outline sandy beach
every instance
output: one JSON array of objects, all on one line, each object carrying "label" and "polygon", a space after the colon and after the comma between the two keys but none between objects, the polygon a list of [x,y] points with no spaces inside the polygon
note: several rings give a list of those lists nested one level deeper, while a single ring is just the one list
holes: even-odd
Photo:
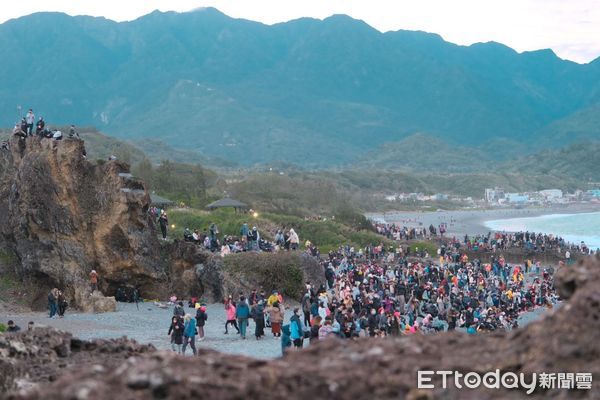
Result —
[{"label": "sandy beach", "polygon": [[486,234],[491,230],[484,225],[486,221],[505,219],[535,217],[552,214],[570,214],[594,212],[600,211],[600,207],[597,205],[578,204],[569,206],[540,208],[532,208],[512,209],[506,208],[475,210],[440,211],[434,212],[394,211],[382,213],[369,213],[365,215],[369,218],[382,219],[389,223],[394,223],[411,227],[426,227],[433,225],[437,228],[441,223],[447,223],[447,236],[459,236],[479,234]]}]

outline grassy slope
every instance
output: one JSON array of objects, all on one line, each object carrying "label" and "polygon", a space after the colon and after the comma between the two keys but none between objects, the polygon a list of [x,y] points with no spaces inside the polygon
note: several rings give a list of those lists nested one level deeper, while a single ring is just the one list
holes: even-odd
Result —
[{"label": "grassy slope", "polygon": [[346,244],[357,246],[365,246],[369,244],[378,244],[382,242],[389,243],[386,239],[379,235],[365,230],[356,230],[344,224],[332,221],[307,221],[299,217],[267,213],[260,213],[256,218],[247,214],[237,214],[230,210],[221,210],[210,212],[191,209],[187,210],[172,210],[169,214],[169,223],[176,226],[172,231],[171,236],[182,238],[184,228],[197,229],[201,231],[206,231],[212,222],[217,223],[221,237],[224,234],[237,236],[243,223],[247,222],[250,227],[257,226],[263,238],[272,239],[277,230],[283,227],[295,229],[299,236],[302,244],[308,239],[320,248],[322,252],[326,252],[341,245]]}]

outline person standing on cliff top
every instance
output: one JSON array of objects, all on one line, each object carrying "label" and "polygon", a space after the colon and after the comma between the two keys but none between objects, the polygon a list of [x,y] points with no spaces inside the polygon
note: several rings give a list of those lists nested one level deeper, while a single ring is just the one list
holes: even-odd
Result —
[{"label": "person standing on cliff top", "polygon": [[89,275],[91,288],[92,293],[97,290],[98,290],[98,276],[96,271],[94,270],[92,270]]},{"label": "person standing on cliff top", "polygon": [[26,121],[26,132],[28,136],[33,136],[33,127],[35,120],[35,116],[31,108],[28,112],[25,117]]},{"label": "person standing on cliff top", "polygon": [[159,223],[162,235],[162,239],[166,241],[167,236],[167,232],[168,218],[167,213],[163,210],[161,210],[161,213],[159,219]]}]

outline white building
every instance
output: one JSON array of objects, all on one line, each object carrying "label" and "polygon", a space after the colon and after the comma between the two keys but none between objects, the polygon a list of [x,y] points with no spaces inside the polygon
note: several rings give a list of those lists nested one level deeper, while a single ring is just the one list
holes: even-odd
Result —
[{"label": "white building", "polygon": [[544,197],[546,201],[552,201],[560,199],[564,196],[562,190],[556,189],[549,189],[545,190],[542,190],[538,192]]},{"label": "white building", "polygon": [[494,203],[505,198],[505,196],[504,189],[497,187],[493,188],[486,188],[485,191],[485,201],[489,203]]}]

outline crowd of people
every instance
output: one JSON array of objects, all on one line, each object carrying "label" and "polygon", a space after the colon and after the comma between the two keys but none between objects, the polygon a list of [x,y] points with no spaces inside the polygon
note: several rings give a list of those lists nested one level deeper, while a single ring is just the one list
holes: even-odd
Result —
[{"label": "crowd of people", "polygon": [[[206,231],[201,232],[197,229],[192,230],[186,227],[184,230],[183,237],[185,241],[196,243],[213,252],[219,252],[223,256],[235,253],[250,251],[261,252],[259,251],[274,252],[282,250],[289,251],[294,251],[299,250],[301,245],[299,236],[293,228],[287,229],[279,229],[274,236],[274,240],[270,241],[263,238],[255,225],[251,229],[246,221],[241,226],[238,236],[228,235],[224,235],[219,240],[219,230],[217,224],[212,223]],[[305,244],[306,248],[316,257],[319,253],[317,248],[308,241]]]},{"label": "crowd of people", "polygon": [[[537,252],[548,252],[553,251],[560,254],[573,253],[580,253],[587,256],[593,252],[584,242],[577,244],[569,243],[559,236],[549,234],[530,232],[526,232],[504,233],[503,232],[489,233],[486,235],[464,236],[463,243],[469,250],[478,251],[476,250],[497,252],[513,248],[519,248]],[[454,242],[458,242],[455,238]]]},{"label": "crowd of people", "polygon": [[183,302],[179,301],[175,306],[170,326],[168,332],[170,339],[172,350],[180,354],[185,354],[187,347],[189,346],[193,354],[197,355],[196,342],[196,335],[199,341],[203,341],[205,337],[204,332],[204,327],[208,317],[206,310],[206,305],[202,305],[193,301],[188,305],[195,308],[196,311],[194,315],[185,312]]},{"label": "crowd of people", "polygon": [[447,230],[447,224],[441,223],[436,227],[432,225],[428,227],[412,227],[379,222],[374,224],[376,231],[390,240],[398,241],[421,240],[433,240],[451,245],[464,245],[469,251],[504,251],[510,249],[523,249],[536,252],[548,252],[552,251],[562,254],[568,252],[573,254],[578,253],[585,255],[591,254],[595,251],[589,248],[584,242],[577,244],[568,242],[558,235],[530,232],[516,232],[512,233],[498,232],[468,236],[466,234],[462,240],[455,237],[445,237]]},{"label": "crowd of people", "polygon": [[[26,115],[21,119],[20,123],[15,124],[13,131],[13,135],[17,136],[24,139],[28,137],[35,136],[42,138],[57,140],[63,140],[63,132],[57,129],[47,129],[45,119],[40,116],[36,123],[35,119],[35,115],[32,109],[29,109]],[[73,124],[69,127],[68,138],[80,138]]]},{"label": "crowd of people", "polygon": [[[442,330],[452,330],[461,327],[472,333],[479,331],[508,330],[516,326],[519,314],[541,306],[551,307],[557,301],[552,281],[553,269],[545,269],[540,276],[531,274],[519,265],[510,265],[501,257],[496,258],[490,263],[482,263],[478,260],[470,261],[466,255],[442,249],[439,262],[426,261],[410,262],[405,256],[393,261],[352,256],[349,252],[339,252],[332,254],[324,264],[327,289],[321,288],[318,293],[307,293],[303,302],[304,312],[313,317],[330,318],[337,336],[349,338],[359,336],[381,336],[431,332]],[[316,311],[324,308],[325,313]]]},{"label": "crowd of people", "polygon": [[[232,327],[242,340],[248,337],[249,322],[254,322],[254,335],[257,340],[264,338],[266,328],[270,328],[273,337],[280,339],[283,352],[304,347],[306,339],[311,342],[328,338],[351,339],[361,337],[379,337],[434,333],[440,331],[461,329],[471,334],[487,331],[510,330],[518,326],[518,319],[521,314],[542,307],[552,308],[558,299],[553,286],[553,268],[542,268],[540,263],[528,261],[521,265],[508,264],[502,256],[494,257],[489,264],[470,259],[452,247],[441,247],[438,260],[411,261],[403,254],[391,253],[386,257],[376,258],[353,252],[350,247],[346,246],[330,253],[321,263],[324,273],[325,283],[316,288],[308,281],[301,299],[298,307],[292,307],[289,320],[285,324],[286,309],[282,295],[276,291],[268,295],[264,290],[254,290],[249,295],[229,296],[224,300],[224,314],[226,318],[223,334],[229,334]],[[204,339],[204,325],[207,319],[205,306],[197,304],[193,298],[188,305],[197,309],[196,317],[184,314],[182,302],[175,307],[173,320],[169,333],[176,346],[183,343],[183,350],[174,346],[174,351],[184,351],[188,342],[195,354],[195,334]]]}]

